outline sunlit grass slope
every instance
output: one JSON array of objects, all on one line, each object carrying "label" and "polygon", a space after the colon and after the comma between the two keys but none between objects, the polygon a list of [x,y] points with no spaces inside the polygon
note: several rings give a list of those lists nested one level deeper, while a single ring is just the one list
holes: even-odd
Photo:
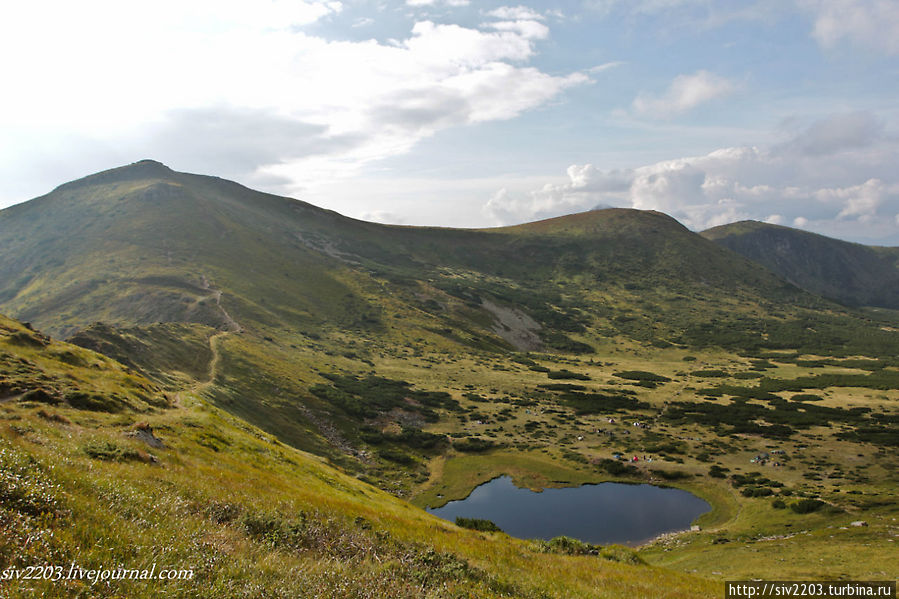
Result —
[{"label": "sunlit grass slope", "polygon": [[[603,553],[607,557],[558,555],[541,545],[496,534],[462,530],[337,470],[318,458],[281,444],[262,431],[207,405],[187,390],[168,397],[153,383],[94,352],[49,340],[11,320],[0,318],[0,351],[4,389],[0,402],[0,570],[46,564],[92,568],[168,568],[193,570],[193,580],[101,582],[93,585],[86,581],[2,581],[0,587],[3,597],[696,597],[721,595],[720,585],[695,577],[640,564],[632,552],[621,548]],[[73,393],[87,394],[93,402],[72,406]],[[47,393],[23,395],[20,390],[38,385]]]}]

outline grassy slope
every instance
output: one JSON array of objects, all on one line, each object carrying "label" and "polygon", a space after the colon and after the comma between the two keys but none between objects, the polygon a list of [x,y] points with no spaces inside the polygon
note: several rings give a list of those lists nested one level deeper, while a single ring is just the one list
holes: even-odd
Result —
[{"label": "grassy slope", "polygon": [[[701,400],[700,388],[719,382],[688,374],[699,367],[746,371],[750,362],[733,351],[761,353],[759,345],[833,354],[895,355],[894,323],[843,310],[792,288],[761,269],[692,234],[665,215],[610,209],[508,229],[469,231],[389,227],[354,221],[290,200],[259,194],[220,180],[173,173],[152,163],[91,177],[23,207],[0,213],[0,223],[35,221],[37,229],[0,229],[0,251],[18,260],[9,273],[3,304],[62,333],[102,317],[125,328],[92,327],[78,341],[129,361],[171,392],[185,388],[295,447],[321,454],[348,471],[425,505],[437,496],[465,496],[476,483],[506,471],[528,485],[614,479],[588,461],[620,451],[642,453],[660,441],[636,434],[611,441],[582,433],[603,424],[602,414],[582,417],[537,386],[551,380],[513,360],[480,298],[532,314],[544,328],[592,346],[597,353],[580,356],[546,353],[531,356],[548,369],[568,368],[591,376],[590,390],[632,389],[653,408],[630,413],[636,419],[659,419],[671,398]],[[766,499],[741,497],[728,483],[707,477],[709,463],[696,458],[705,451],[734,472],[749,470],[748,458],[772,444],[762,437],[725,435],[696,424],[671,426],[657,420],[652,430],[665,442],[688,440],[682,450],[656,462],[660,468],[687,470],[696,478],[676,483],[710,499],[717,511],[701,522],[711,530],[678,539],[675,551],[647,549],[651,560],[710,575],[740,571],[776,577],[781,570],[774,544],[759,540],[807,524],[821,535],[829,520],[824,514],[783,517]],[[837,441],[834,430],[807,432],[785,444],[797,460],[775,477],[806,494],[821,495],[848,510],[846,517],[872,518],[871,528],[852,533],[871,548],[846,561],[845,572],[876,577],[889,550],[888,508],[875,505],[895,489],[895,462],[870,445]],[[359,437],[359,421],[309,391],[317,385],[330,385],[327,374],[366,376],[371,373],[410,382],[415,389],[450,392],[465,412],[440,414],[439,423],[418,422],[426,431],[496,440],[507,447],[475,457],[457,451],[422,452],[399,443],[370,444]],[[893,410],[896,392],[838,388],[823,391],[827,405],[867,405],[879,411]],[[801,550],[808,538],[798,537],[793,552],[796,571],[822,575],[819,559],[839,560],[853,544],[821,542],[821,554]],[[676,380],[654,389],[635,387],[613,376],[617,370],[652,370]],[[765,373],[786,379],[819,371],[783,361]],[[371,422],[380,430],[397,430],[409,414],[390,413]],[[874,505],[861,509],[835,491],[851,487]],[[74,239],[51,236],[66,220],[82,224]],[[385,448],[405,454],[412,462],[401,465],[383,457]],[[541,413],[524,414],[521,400],[534,400]],[[215,370],[203,367],[212,346],[217,357]],[[80,220],[89,201],[97,202],[93,218]],[[867,475],[868,484],[838,478],[840,468],[859,480]],[[486,398],[486,403],[465,399],[470,391]],[[729,561],[726,569],[714,565],[719,553]],[[812,481],[821,469],[835,480]],[[57,224],[47,217],[49,207],[62,218]],[[532,434],[524,427],[537,420],[541,428]],[[730,542],[712,546],[720,531]],[[149,324],[158,320],[185,321],[189,324]],[[653,476],[643,465],[638,481]],[[657,348],[672,342],[693,347]]]},{"label": "grassy slope", "polygon": [[[181,392],[175,406],[116,406],[116,412],[77,410],[63,403],[53,405],[9,399],[0,404],[0,557],[3,567],[76,563],[85,568],[163,566],[194,569],[194,581],[138,582],[128,581],[92,586],[79,582],[1,582],[4,596],[109,596],[150,597],[159,595],[193,597],[274,597],[278,596],[389,597],[674,597],[717,596],[719,585],[665,570],[593,557],[573,557],[542,553],[537,546],[498,534],[477,533],[456,528],[328,466],[320,459],[278,443],[271,436],[200,401],[190,392]],[[73,384],[69,365],[56,356],[65,351],[89,365],[90,377],[76,370],[79,389],[129,398],[133,385],[153,386],[98,354],[56,342],[27,348],[11,340],[16,333],[30,334],[15,322],[0,318],[0,350],[18,360],[26,360],[41,376],[45,386],[64,390]],[[147,425],[165,445],[155,449],[131,434]],[[4,374],[15,379],[26,376],[4,370]]]},{"label": "grassy slope", "polygon": [[873,247],[833,239],[820,235],[787,227],[752,221],[744,221],[713,228],[703,232],[703,236],[760,264],[806,290],[849,305],[899,308],[899,270],[897,266],[897,249]]}]

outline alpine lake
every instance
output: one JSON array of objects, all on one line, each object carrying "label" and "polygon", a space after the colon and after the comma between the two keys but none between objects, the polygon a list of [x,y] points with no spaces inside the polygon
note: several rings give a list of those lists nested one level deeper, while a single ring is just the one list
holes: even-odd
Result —
[{"label": "alpine lake", "polygon": [[538,492],[516,487],[509,476],[502,476],[476,487],[467,498],[450,502],[440,508],[429,508],[427,512],[452,522],[458,517],[490,520],[509,535],[520,538],[548,540],[562,535],[594,544],[617,544],[636,546],[663,534],[688,529],[696,518],[712,509],[707,502],[684,490],[643,484],[602,483],[563,488],[548,488]]}]

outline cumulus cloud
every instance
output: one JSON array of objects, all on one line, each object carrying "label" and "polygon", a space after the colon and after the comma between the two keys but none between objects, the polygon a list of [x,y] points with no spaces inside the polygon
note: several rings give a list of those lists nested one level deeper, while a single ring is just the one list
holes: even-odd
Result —
[{"label": "cumulus cloud", "polygon": [[443,4],[448,6],[455,7],[467,6],[470,4],[470,0],[406,0],[406,5],[415,7],[426,6],[431,6]]},{"label": "cumulus cloud", "polygon": [[500,7],[487,12],[486,14],[499,19],[508,20],[543,20],[544,16],[527,7],[519,5],[514,7],[506,6]]},{"label": "cumulus cloud", "polygon": [[[599,204],[664,211],[695,230],[746,219],[811,228],[829,234],[857,238],[899,238],[895,216],[899,210],[899,174],[894,167],[899,157],[899,140],[883,133],[884,123],[871,114],[840,114],[807,126],[786,143],[771,147],[741,147],[723,148],[703,155],[663,161],[628,170],[603,170],[592,165],[571,165],[567,170],[568,182],[543,186],[524,193],[497,192],[484,206],[486,212],[499,224],[509,224],[591,209]],[[809,148],[809,139],[826,139],[827,152]],[[868,132],[860,136],[852,133],[860,129]],[[845,133],[822,135],[821,131]]]},{"label": "cumulus cloud", "polygon": [[860,46],[866,46],[892,55],[899,54],[899,5],[893,0],[797,0],[800,7],[811,14],[814,20],[812,35],[824,47],[833,47],[845,39]]},{"label": "cumulus cloud", "polygon": [[314,155],[347,151],[364,142],[360,136],[350,134],[330,135],[325,125],[304,122],[291,118],[287,118],[269,110],[244,109],[228,105],[204,108],[172,110],[164,115],[161,121],[150,127],[140,143],[131,148],[130,155],[166,156],[168,160],[186,170],[202,170],[205,157],[214,156],[218,167],[244,180],[254,179],[259,164],[272,164],[287,160],[295,160]]},{"label": "cumulus cloud", "polygon": [[704,70],[700,70],[691,75],[678,75],[671,83],[666,91],[660,95],[641,93],[634,99],[632,106],[635,113],[652,118],[669,118],[689,111],[701,104],[729,95],[735,90],[735,85],[732,81]]},{"label": "cumulus cloud", "polygon": [[[21,92],[0,95],[0,165],[0,177],[23,171],[23,165],[37,161],[47,164],[53,152],[68,154],[68,140],[91,139],[87,147],[97,156],[91,170],[115,165],[103,161],[127,148],[144,148],[137,156],[124,156],[124,162],[151,155],[175,168],[189,168],[244,180],[291,181],[293,186],[276,190],[288,194],[324,177],[351,177],[367,162],[407,152],[420,141],[448,127],[513,118],[550,100],[569,87],[590,81],[586,73],[549,74],[526,64],[536,55],[536,44],[550,33],[542,18],[518,7],[495,12],[484,25],[473,27],[419,20],[402,40],[332,41],[310,34],[303,26],[335,17],[344,10],[340,1],[275,0],[262,7],[248,0],[200,0],[175,10],[176,0],[163,0],[138,12],[112,0],[86,0],[80,3],[46,2],[19,4],[0,24],[0,53],[11,56],[29,47],[29,61],[11,61],[3,76]],[[412,0],[420,4],[461,5],[460,0]],[[60,99],[60,89],[82,90]],[[42,17],[50,11],[58,15],[50,21]]]}]

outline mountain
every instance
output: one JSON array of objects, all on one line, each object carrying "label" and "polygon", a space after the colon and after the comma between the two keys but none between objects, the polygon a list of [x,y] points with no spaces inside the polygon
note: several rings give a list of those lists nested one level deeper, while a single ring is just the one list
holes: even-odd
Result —
[{"label": "mountain", "polygon": [[[393,226],[357,221],[297,200],[261,193],[219,178],[175,172],[159,162],[146,160],[70,182],[35,200],[0,211],[0,309],[53,334],[112,356],[171,389],[203,377],[211,380],[204,392],[218,405],[298,447],[358,466],[359,411],[316,387],[327,372],[358,372],[391,355],[401,360],[405,353],[546,351],[591,355],[599,347],[620,341],[659,347],[724,347],[741,351],[786,347],[854,353],[891,351],[898,344],[891,333],[868,316],[846,312],[780,279],[766,269],[694,233],[663,213],[616,208],[592,211],[518,226],[478,230]],[[206,358],[215,358],[216,370],[207,372]]]},{"label": "mountain", "polygon": [[[49,562],[129,563],[134,556],[172,555],[182,564],[202,564],[206,596],[293,596],[307,592],[353,596],[657,596],[715,595],[721,585],[684,574],[695,571],[708,579],[819,578],[840,562],[840,578],[885,580],[894,562],[883,548],[894,508],[899,328],[894,312],[854,309],[820,297],[655,211],[604,209],[511,227],[475,230],[390,226],[354,220],[297,200],[257,192],[220,178],[175,172],[156,161],[143,161],[65,184],[43,197],[0,211],[0,309],[22,322],[0,318],[0,557],[21,566]],[[500,533],[464,531],[415,509],[464,498],[479,484],[505,474],[532,490],[610,481],[677,485],[706,499],[714,508],[695,523],[703,530],[657,540],[638,550],[589,546],[566,538],[547,543],[512,540]],[[196,584],[172,587],[172,596],[202,596]],[[129,597],[151,593],[124,584],[109,592]],[[870,527],[848,527],[863,517]]]},{"label": "mountain", "polygon": [[[384,327],[387,312],[412,310],[424,328],[464,325],[466,342],[509,348],[516,345],[496,332],[505,331],[494,305],[523,311],[547,332],[531,346],[560,343],[560,334],[582,330],[583,309],[603,317],[604,326],[633,337],[675,339],[690,335],[681,310],[670,303],[691,299],[727,322],[733,301],[752,306],[765,299],[812,306],[817,300],[687,230],[664,214],[621,209],[600,210],[521,226],[484,230],[389,226],[353,220],[296,200],[260,193],[218,178],[178,173],[157,162],[143,161],[69,183],[38,199],[0,211],[0,308],[63,338],[97,321],[126,326],[168,322],[184,322],[237,330],[246,325],[257,332],[328,326],[374,330]],[[656,317],[651,324],[631,313],[633,304],[655,304]]]},{"label": "mountain", "polygon": [[794,284],[810,292],[850,306],[871,306],[899,309],[899,248],[874,247],[842,241],[817,234],[782,226],[752,221],[743,221],[713,228],[702,232],[703,236],[764,266]]}]

